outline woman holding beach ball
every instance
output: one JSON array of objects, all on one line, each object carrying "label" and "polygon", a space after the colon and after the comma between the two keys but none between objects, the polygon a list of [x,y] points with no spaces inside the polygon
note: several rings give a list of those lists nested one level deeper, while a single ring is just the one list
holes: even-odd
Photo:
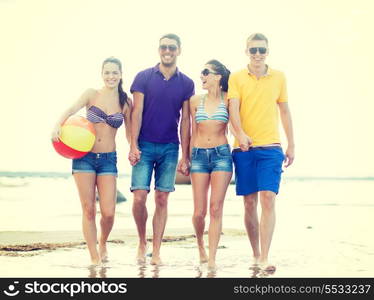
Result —
[{"label": "woman holding beach ball", "polygon": [[[81,203],[83,215],[82,220],[83,234],[88,247],[92,264],[97,265],[106,260],[108,256],[106,243],[114,222],[117,189],[116,185],[117,175],[117,160],[115,140],[117,130],[124,122],[128,143],[130,139],[130,117],[132,105],[131,100],[123,90],[122,85],[122,64],[117,58],[111,57],[104,60],[102,64],[102,78],[105,85],[100,89],[87,89],[74,104],[61,115],[52,133],[52,141],[59,141],[61,126],[68,118],[78,112],[81,108],[86,107],[86,117],[94,126],[96,136],[92,149],[84,157],[72,159],[72,173],[76,183]],[[96,217],[96,188],[98,192],[101,217],[100,223],[101,231],[99,239],[97,238]]]},{"label": "woman holding beach ball", "polygon": [[[208,90],[206,94],[193,96],[190,101],[190,110],[192,118],[191,153],[191,167],[190,172],[193,191],[194,206],[193,223],[195,230],[201,263],[207,262],[210,270],[215,270],[216,266],[216,254],[220,238],[222,227],[222,214],[225,195],[232,176],[233,169],[230,148],[226,134],[229,119],[226,94],[228,87],[228,80],[230,72],[223,64],[216,60],[209,60],[201,72],[202,89]],[[209,247],[209,255],[206,254],[203,236],[205,228],[205,217],[209,208],[210,221],[208,233]],[[208,192],[210,188],[209,205],[208,204]]]}]

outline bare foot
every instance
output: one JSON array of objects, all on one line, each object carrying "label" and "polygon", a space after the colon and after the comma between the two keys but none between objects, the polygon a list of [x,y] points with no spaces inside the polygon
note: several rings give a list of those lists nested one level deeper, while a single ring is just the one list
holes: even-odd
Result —
[{"label": "bare foot", "polygon": [[260,258],[255,256],[253,256],[253,262],[250,266],[249,269],[256,272],[260,271],[261,269],[259,265],[259,262]]},{"label": "bare foot", "polygon": [[152,258],[150,264],[153,265],[162,265],[162,262],[159,256],[156,256],[152,255]]},{"label": "bare foot", "polygon": [[100,258],[101,257],[96,257],[98,258],[91,258],[91,266],[98,266],[102,264],[102,262]]},{"label": "bare foot", "polygon": [[102,262],[107,262],[108,260],[108,255],[106,245],[106,243],[104,244],[99,243],[99,252],[101,259]]},{"label": "bare foot", "polygon": [[249,268],[249,270],[256,272],[259,272],[261,269],[258,264],[252,264]]},{"label": "bare foot", "polygon": [[215,261],[210,261],[209,259],[208,266],[208,270],[211,271],[216,271],[216,265]]},{"label": "bare foot", "polygon": [[275,266],[271,264],[269,264],[269,265],[265,267],[264,271],[271,274],[275,272],[276,270],[276,266]]},{"label": "bare foot", "polygon": [[268,260],[263,260],[259,262],[259,264],[262,270],[267,273],[272,274],[276,271],[276,266],[272,264],[270,264],[266,261]]},{"label": "bare foot", "polygon": [[200,263],[204,263],[208,262],[208,257],[205,250],[205,247],[198,247],[199,251],[200,261]]},{"label": "bare foot", "polygon": [[138,248],[137,256],[136,258],[138,263],[145,263],[146,261],[147,244],[139,243]]},{"label": "bare foot", "polygon": [[210,269],[208,268],[207,278],[215,278],[217,275],[216,268],[212,269]]}]

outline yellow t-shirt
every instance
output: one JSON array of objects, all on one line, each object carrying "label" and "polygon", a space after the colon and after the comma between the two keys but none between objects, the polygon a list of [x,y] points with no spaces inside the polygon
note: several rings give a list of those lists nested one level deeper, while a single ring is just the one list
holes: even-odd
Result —
[{"label": "yellow t-shirt", "polygon": [[[242,129],[253,141],[253,146],[258,146],[276,143],[280,143],[279,128],[279,122],[278,103],[283,102],[287,102],[287,92],[285,75],[282,72],[268,68],[267,74],[258,79],[246,69],[241,70],[230,75],[229,82],[228,99],[236,98],[240,100],[240,116]],[[234,148],[238,148],[239,144],[235,138]]]}]

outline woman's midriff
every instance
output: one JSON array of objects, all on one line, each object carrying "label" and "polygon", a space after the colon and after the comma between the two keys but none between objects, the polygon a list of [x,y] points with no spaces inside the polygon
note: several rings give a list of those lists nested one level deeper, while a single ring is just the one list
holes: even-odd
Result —
[{"label": "woman's midriff", "polygon": [[111,127],[105,123],[96,123],[94,125],[96,132],[96,136],[95,143],[91,151],[91,152],[98,153],[107,152],[111,152],[115,151],[116,147],[115,140],[117,129]]},{"label": "woman's midriff", "polygon": [[210,148],[225,144],[229,143],[228,142],[226,135],[227,124],[217,121],[213,120],[209,120],[201,123],[197,125],[197,131],[196,135],[194,139],[193,147],[204,148]]}]

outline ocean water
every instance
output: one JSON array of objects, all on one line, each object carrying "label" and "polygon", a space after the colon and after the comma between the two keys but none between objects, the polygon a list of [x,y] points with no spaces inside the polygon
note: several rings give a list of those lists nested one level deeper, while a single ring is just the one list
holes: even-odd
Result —
[{"label": "ocean water", "polygon": [[[51,231],[65,231],[76,230],[80,228],[81,220],[81,208],[73,177],[62,174],[55,174],[54,177],[38,177],[34,176],[22,177],[0,177],[0,231],[42,231],[46,230]],[[176,185],[176,192],[171,194],[169,204],[169,216],[168,223],[171,228],[178,228],[191,227],[191,217],[193,209],[192,204],[192,191],[190,185]],[[131,206],[132,195],[129,190],[130,186],[130,177],[119,177],[117,185],[119,191],[124,195],[127,200],[126,202],[118,203],[116,207],[116,219],[118,220],[115,224],[114,229],[129,228],[136,228],[132,219]],[[227,212],[228,223],[233,223],[240,213],[240,209],[234,209],[241,202],[234,194],[234,186],[230,186],[226,201],[231,203]],[[154,211],[153,191],[151,191],[148,197],[147,204],[150,214]]]},{"label": "ocean water", "polygon": [[[374,202],[370,192],[374,183],[371,178],[354,179],[322,178],[284,178],[277,199],[277,222],[270,253],[279,267],[273,276],[285,277],[369,277],[374,275],[374,242],[373,238],[374,218]],[[103,270],[87,268],[88,262],[88,254],[85,246],[35,253],[39,255],[18,257],[0,256],[0,262],[3,267],[0,276],[43,276],[134,277],[251,277],[255,274],[250,269],[251,253],[243,222],[243,203],[241,198],[236,196],[234,185],[230,185],[225,199],[223,221],[223,234],[217,255],[218,273],[213,276],[197,262],[197,253],[191,220],[193,209],[191,185],[177,185],[175,192],[170,195],[165,236],[175,237],[182,236],[190,237],[180,242],[164,243],[162,249],[163,258],[168,262],[158,271],[150,266],[140,267],[132,261],[136,250],[136,229],[131,210],[130,177],[119,177],[118,188],[128,200],[117,205],[113,237],[124,241],[124,244],[108,244],[113,258]],[[73,178],[69,175],[54,174],[43,177],[39,175],[18,177],[8,175],[0,177],[0,245],[30,243],[30,239],[26,239],[31,231],[37,234],[53,232],[54,242],[60,240],[69,241],[69,237],[81,236],[81,207]],[[147,202],[149,215],[146,232],[151,236],[152,218],[154,207],[153,192],[150,192]],[[27,272],[28,268],[20,267],[20,259],[23,266],[40,264],[39,270]],[[209,215],[205,222],[209,224]]]},{"label": "ocean water", "polygon": [[[7,176],[0,176],[0,231],[34,231],[75,230],[80,227],[81,209],[77,191],[72,175],[61,173],[24,173],[19,174],[6,173]],[[327,178],[284,178],[277,199],[277,209],[281,210],[297,207],[306,213],[302,215],[305,224],[318,222],[327,212],[334,211],[331,215],[326,214],[326,218],[333,219],[342,216],[338,213],[346,207],[353,213],[347,216],[347,223],[351,223],[353,218],[359,218],[353,211],[359,211],[364,214],[374,208],[374,199],[370,194],[374,182],[373,178],[349,179]],[[190,226],[190,221],[193,209],[192,190],[190,185],[176,185],[176,191],[169,196],[169,214],[168,225],[174,228]],[[230,185],[227,192],[224,208],[224,223],[227,228],[242,229],[243,204],[241,198],[235,195],[235,185]],[[128,201],[117,204],[116,211],[117,219],[126,218],[132,218],[131,207],[132,195],[129,190],[130,184],[130,177],[123,176],[118,179],[118,189]],[[154,208],[153,191],[148,195],[147,206],[151,214]],[[133,225],[119,221],[115,226],[119,228]],[[357,226],[365,220],[355,220],[355,225]],[[367,218],[366,222],[374,222],[371,218]],[[314,215],[315,210],[319,211],[318,216]]]}]

